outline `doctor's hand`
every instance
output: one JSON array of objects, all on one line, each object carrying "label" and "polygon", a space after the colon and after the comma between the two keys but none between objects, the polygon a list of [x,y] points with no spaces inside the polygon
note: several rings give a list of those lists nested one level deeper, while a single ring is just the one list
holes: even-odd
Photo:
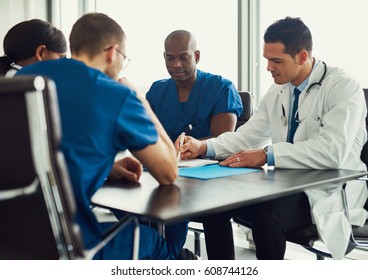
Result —
[{"label": "doctor's hand", "polygon": [[115,162],[110,173],[109,178],[110,179],[126,179],[133,182],[137,182],[142,174],[142,165],[139,161],[134,158],[130,157],[127,157],[120,160],[116,161]]},{"label": "doctor's hand", "polygon": [[256,167],[258,168],[263,166],[267,161],[266,155],[263,149],[259,149],[257,150],[245,150],[232,155],[223,161],[219,163],[221,166],[238,167]]},{"label": "doctor's hand", "polygon": [[180,144],[180,135],[175,142],[175,145],[176,151],[181,153],[180,158],[183,159],[191,159],[196,158],[200,156],[204,156],[206,154],[207,150],[207,146],[205,142],[206,141],[197,140],[197,139],[190,136],[185,136],[183,145],[181,147]]}]

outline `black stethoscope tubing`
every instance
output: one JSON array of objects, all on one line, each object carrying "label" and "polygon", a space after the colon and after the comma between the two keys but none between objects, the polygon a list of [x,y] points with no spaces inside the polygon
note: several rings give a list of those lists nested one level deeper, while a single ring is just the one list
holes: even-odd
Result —
[{"label": "black stethoscope tubing", "polygon": [[326,63],[322,61],[322,63],[324,66],[324,72],[321,78],[318,82],[312,83],[308,88],[306,92],[306,93],[310,93],[309,92],[311,89],[312,88],[315,86],[321,86],[322,82],[324,79],[326,75],[327,71],[327,67]]},{"label": "black stethoscope tubing", "polygon": [[[321,86],[324,79],[326,75],[327,71],[327,67],[326,63],[322,61],[322,63],[324,66],[324,72],[322,76],[318,82],[315,82],[310,85],[306,91],[306,94],[308,94],[312,87],[313,88],[315,86]],[[282,106],[282,113],[281,120],[283,125],[286,126],[287,124],[287,119],[285,109],[283,105]],[[296,122],[300,123],[300,120],[298,119],[296,119]],[[296,118],[295,115],[294,118]],[[298,113],[298,110],[297,111]]]}]

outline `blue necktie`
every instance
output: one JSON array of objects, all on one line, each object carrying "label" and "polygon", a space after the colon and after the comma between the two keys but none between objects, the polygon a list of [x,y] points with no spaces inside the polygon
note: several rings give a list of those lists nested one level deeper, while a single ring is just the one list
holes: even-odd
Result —
[{"label": "blue necktie", "polygon": [[296,121],[298,120],[299,121],[298,113],[297,112],[299,100],[299,96],[301,92],[302,91],[298,90],[295,86],[294,93],[294,100],[291,118],[290,123],[290,129],[289,133],[288,142],[293,143],[294,143],[293,140],[295,132],[299,124],[300,123]]}]

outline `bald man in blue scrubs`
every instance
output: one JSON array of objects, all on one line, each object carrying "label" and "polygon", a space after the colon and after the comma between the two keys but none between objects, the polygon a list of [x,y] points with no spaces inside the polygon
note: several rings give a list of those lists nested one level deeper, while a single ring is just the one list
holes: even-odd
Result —
[{"label": "bald man in blue scrubs", "polygon": [[[149,103],[171,139],[174,143],[183,130],[194,137],[202,139],[217,136],[224,132],[235,130],[237,118],[242,112],[242,102],[237,90],[231,81],[220,76],[208,73],[197,69],[196,66],[200,59],[200,52],[197,48],[196,40],[190,32],[183,30],[176,30],[168,35],[164,44],[165,49],[164,56],[166,66],[171,78],[157,81],[153,83],[146,96]],[[169,253],[172,257],[187,258],[190,252],[181,250],[186,240],[188,220],[183,223],[167,226],[165,236]]]}]

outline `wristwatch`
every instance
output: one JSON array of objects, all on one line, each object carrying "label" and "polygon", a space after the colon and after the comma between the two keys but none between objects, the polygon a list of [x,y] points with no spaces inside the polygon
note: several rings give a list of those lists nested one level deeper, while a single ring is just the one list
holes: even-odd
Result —
[{"label": "wristwatch", "polygon": [[267,159],[268,153],[268,146],[266,146],[266,148],[265,146],[263,150],[266,156]]}]

